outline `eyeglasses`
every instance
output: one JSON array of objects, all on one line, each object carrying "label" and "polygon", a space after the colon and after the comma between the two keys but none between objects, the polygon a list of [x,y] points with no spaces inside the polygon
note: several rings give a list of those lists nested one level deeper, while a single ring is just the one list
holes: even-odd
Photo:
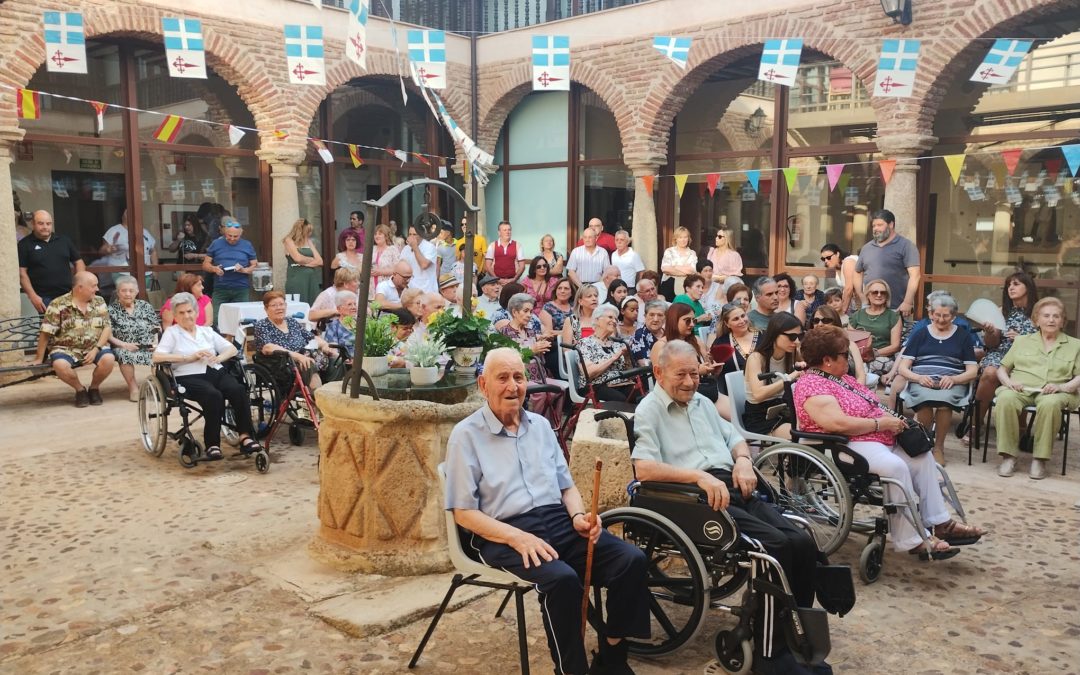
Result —
[{"label": "eyeglasses", "polygon": [[829,255],[820,257],[821,262],[828,262],[837,254],[831,253]]},{"label": "eyeglasses", "polygon": [[816,325],[820,324],[833,325],[833,320],[828,318],[820,317],[814,317],[811,322]]},{"label": "eyeglasses", "polygon": [[868,295],[885,295],[887,291],[883,290],[871,290],[873,291],[868,291]]},{"label": "eyeglasses", "polygon": [[411,274],[407,275],[402,274],[398,273],[395,272],[394,274],[405,280],[411,280],[412,276]]},{"label": "eyeglasses", "polygon": [[547,269],[549,268],[548,265],[544,264],[542,264],[536,266],[536,269]]},{"label": "eyeglasses", "polygon": [[838,359],[842,358],[846,361],[850,356],[849,352],[845,351],[840,353],[833,354],[834,358]]},{"label": "eyeglasses", "polygon": [[725,235],[721,234],[718,233],[716,236],[717,239],[724,239],[725,237]]},{"label": "eyeglasses", "polygon": [[792,341],[798,341],[802,339],[803,334],[800,332],[786,332],[780,334]]}]

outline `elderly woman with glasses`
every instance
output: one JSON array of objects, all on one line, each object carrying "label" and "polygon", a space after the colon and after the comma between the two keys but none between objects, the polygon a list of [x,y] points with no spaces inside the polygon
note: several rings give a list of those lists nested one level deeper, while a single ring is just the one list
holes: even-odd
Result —
[{"label": "elderly woman with glasses", "polygon": [[630,342],[633,361],[639,366],[649,365],[651,351],[656,342],[664,337],[665,329],[665,315],[669,306],[664,300],[656,299],[645,303],[643,324],[637,328]]},{"label": "elderly woman with glasses", "polygon": [[[849,341],[848,374],[853,376],[859,383],[872,389],[876,386],[879,379],[877,375],[872,373],[868,374],[858,348],[854,343]],[[816,309],[810,322],[811,329],[823,326],[831,326],[842,327],[842,318],[834,308],[827,306],[821,306]]]},{"label": "elderly woman with glasses", "polygon": [[914,330],[900,358],[898,372],[907,382],[906,401],[915,410],[918,421],[929,429],[933,417],[937,424],[934,454],[938,462],[944,466],[944,440],[951,422],[953,411],[963,411],[971,397],[970,385],[978,376],[978,365],[973,337],[969,331],[954,323],[958,309],[955,299],[948,293],[931,294],[928,308],[930,323],[924,330]]},{"label": "elderly woman with glasses", "polygon": [[778,378],[770,383],[762,382],[758,376],[767,372],[785,373],[793,380],[797,380],[804,371],[796,369],[799,343],[803,335],[802,322],[792,314],[785,312],[777,312],[770,319],[766,329],[755,349],[746,360],[745,374],[746,404],[742,417],[744,427],[750,432],[790,439],[792,413],[783,399],[784,381]]},{"label": "elderly woman with glasses", "polygon": [[892,368],[896,355],[901,349],[902,320],[898,312],[890,308],[890,292],[888,284],[884,280],[877,279],[865,284],[865,293],[868,303],[866,307],[860,309],[850,317],[849,327],[867,331],[871,334],[871,344],[873,359],[868,362],[869,371],[879,375],[886,373]]},{"label": "elderly woman with glasses", "polygon": [[586,371],[600,400],[605,401],[627,401],[631,392],[632,382],[623,378],[622,372],[632,368],[629,348],[625,343],[614,339],[618,317],[618,308],[605,304],[598,307],[593,315],[594,327],[593,334],[581,340],[578,346],[584,360],[583,367]]},{"label": "elderly woman with glasses", "polygon": [[[889,535],[896,550],[917,554],[923,560],[949,558],[959,553],[953,545],[974,544],[984,533],[981,529],[954,521],[949,516],[938,481],[938,473],[930,454],[911,457],[896,445],[896,437],[905,427],[904,419],[890,414],[877,401],[876,395],[848,374],[851,345],[843,330],[836,326],[820,325],[807,333],[802,345],[802,353],[807,363],[807,371],[794,388],[794,401],[800,429],[809,432],[840,434],[850,437],[847,446],[866,460],[872,473],[899,481],[908,492],[918,496],[920,522],[933,528],[933,532],[920,532],[900,508],[888,513]],[[893,503],[903,503],[905,498],[899,485],[885,484],[886,498]]]}]

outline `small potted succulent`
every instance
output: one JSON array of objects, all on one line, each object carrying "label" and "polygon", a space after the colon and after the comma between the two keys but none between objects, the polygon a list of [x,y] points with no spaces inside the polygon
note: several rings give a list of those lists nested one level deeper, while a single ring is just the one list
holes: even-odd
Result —
[{"label": "small potted succulent", "polygon": [[441,338],[426,335],[412,337],[405,345],[404,359],[411,364],[410,373],[410,379],[414,385],[431,385],[438,381],[443,371],[438,360],[446,353],[446,346]]},{"label": "small potted succulent", "polygon": [[[388,355],[396,341],[392,326],[398,320],[393,314],[383,314],[378,316],[369,317],[365,324],[363,351],[363,369],[371,376],[384,375],[388,370],[389,366]],[[351,325],[345,325],[355,331],[355,317],[345,317],[353,319]]]}]

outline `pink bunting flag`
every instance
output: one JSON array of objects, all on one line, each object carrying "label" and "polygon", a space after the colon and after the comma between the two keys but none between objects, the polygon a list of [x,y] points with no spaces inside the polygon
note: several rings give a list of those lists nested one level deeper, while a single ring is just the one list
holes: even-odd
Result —
[{"label": "pink bunting flag", "polygon": [[1001,155],[1005,163],[1009,176],[1013,175],[1018,164],[1022,153],[1022,149],[1009,149],[1001,152]]},{"label": "pink bunting flag", "polygon": [[844,169],[845,164],[830,164],[825,166],[829,184],[830,191],[834,190]]},{"label": "pink bunting flag", "polygon": [[896,160],[879,160],[879,167],[884,181],[887,187],[890,181],[896,166]]}]

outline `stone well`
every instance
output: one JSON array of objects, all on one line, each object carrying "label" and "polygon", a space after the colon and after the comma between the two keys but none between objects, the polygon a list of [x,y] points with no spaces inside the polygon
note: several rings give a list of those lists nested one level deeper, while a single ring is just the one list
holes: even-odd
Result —
[{"label": "stone well", "polygon": [[572,476],[581,493],[587,509],[591,503],[595,461],[598,457],[603,462],[599,502],[599,512],[629,504],[626,487],[634,479],[625,427],[622,421],[617,419],[605,420],[599,423],[595,420],[596,410],[588,409],[581,413],[575,430],[571,449],[570,468]]},{"label": "stone well", "polygon": [[443,499],[436,471],[445,456],[446,442],[455,424],[477,410],[483,401],[475,396],[461,403],[447,404],[424,401],[376,401],[364,395],[355,400],[340,392],[340,383],[329,383],[316,391],[316,401],[324,416],[319,431],[320,458],[319,531],[308,549],[316,559],[346,571],[396,576],[424,574],[451,569],[445,537]]}]

